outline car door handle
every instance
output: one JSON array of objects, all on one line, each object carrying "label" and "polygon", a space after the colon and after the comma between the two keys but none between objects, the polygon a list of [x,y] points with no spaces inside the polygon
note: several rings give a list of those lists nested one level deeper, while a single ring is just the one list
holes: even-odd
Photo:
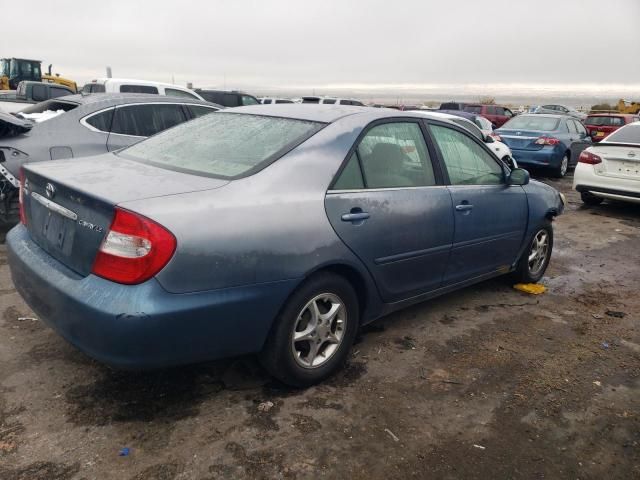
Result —
[{"label": "car door handle", "polygon": [[340,219],[345,222],[356,222],[365,220],[370,218],[370,214],[367,212],[357,212],[353,213],[343,214]]},{"label": "car door handle", "polygon": [[455,207],[456,211],[469,211],[473,209],[473,205],[469,204],[460,204]]}]

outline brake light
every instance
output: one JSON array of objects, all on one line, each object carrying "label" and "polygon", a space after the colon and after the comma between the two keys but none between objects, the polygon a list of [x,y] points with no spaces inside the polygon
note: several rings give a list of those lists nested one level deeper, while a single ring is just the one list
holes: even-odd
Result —
[{"label": "brake light", "polygon": [[580,155],[578,161],[580,163],[590,164],[593,165],[597,164],[602,163],[602,158],[599,156],[587,151],[583,151]]},{"label": "brake light", "polygon": [[542,136],[544,137],[539,137],[535,142],[535,144],[542,145],[548,145],[552,146],[560,144],[560,140],[556,138],[552,137],[546,137]]},{"label": "brake light", "polygon": [[494,139],[494,140],[498,142],[502,142],[502,141],[501,137],[497,134],[496,133],[492,133],[488,135]]},{"label": "brake light", "polygon": [[25,209],[24,204],[24,198],[25,192],[24,194],[25,184],[25,174],[23,169],[21,167],[19,175],[19,215],[21,224],[27,225],[27,221]]},{"label": "brake light", "polygon": [[115,282],[125,284],[136,284],[141,283],[156,275],[168,262],[172,257],[176,247],[176,240],[172,233],[157,223],[141,215],[124,209],[116,208],[113,221],[107,234],[100,247],[93,266],[92,273]]}]

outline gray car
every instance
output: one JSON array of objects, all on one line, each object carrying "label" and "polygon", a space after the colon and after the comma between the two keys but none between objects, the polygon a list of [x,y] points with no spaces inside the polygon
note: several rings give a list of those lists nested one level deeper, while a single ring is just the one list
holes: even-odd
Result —
[{"label": "gray car", "polygon": [[541,114],[548,114],[567,115],[582,121],[586,120],[587,114],[578,111],[571,107],[566,106],[562,105],[550,104],[538,106],[532,113]]},{"label": "gray car", "polygon": [[406,112],[362,107],[291,104],[233,108],[177,126],[126,149],[97,157],[25,165],[22,180],[21,223],[7,234],[9,263],[16,288],[41,319],[86,353],[106,363],[125,368],[153,368],[258,352],[264,365],[275,376],[292,385],[310,385],[333,373],[346,359],[359,327],[395,310],[498,275],[513,272],[519,281],[530,282],[541,279],[549,262],[553,245],[552,220],[565,206],[555,188],[530,180],[526,170],[508,169],[481,140],[451,121]]},{"label": "gray car", "polygon": [[93,94],[89,95],[72,95],[41,102],[16,114],[0,114],[0,222],[12,224],[17,222],[17,193],[19,169],[23,164],[51,160],[89,156],[116,150],[133,144],[156,133],[204,114],[218,110],[221,106],[194,99],[138,94]]}]

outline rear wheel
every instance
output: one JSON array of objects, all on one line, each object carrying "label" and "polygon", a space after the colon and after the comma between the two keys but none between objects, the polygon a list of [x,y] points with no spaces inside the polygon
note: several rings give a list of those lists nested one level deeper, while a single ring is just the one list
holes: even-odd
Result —
[{"label": "rear wheel", "polygon": [[553,247],[553,229],[549,221],[541,227],[537,229],[530,242],[519,261],[515,273],[514,271],[515,280],[522,283],[537,283],[543,276],[549,263]]},{"label": "rear wheel", "polygon": [[359,322],[359,307],[356,293],[347,280],[333,273],[321,273],[309,279],[290,297],[274,325],[260,357],[262,363],[269,373],[286,384],[297,387],[306,387],[319,382],[331,375],[343,365],[356,336]]},{"label": "rear wheel", "polygon": [[559,166],[554,170],[554,175],[558,178],[560,178],[564,177],[567,173],[569,168],[569,159],[568,154],[565,154],[562,159]]},{"label": "rear wheel", "polygon": [[598,205],[602,203],[604,199],[595,195],[590,192],[581,192],[581,199],[583,203],[590,206],[594,206]]}]

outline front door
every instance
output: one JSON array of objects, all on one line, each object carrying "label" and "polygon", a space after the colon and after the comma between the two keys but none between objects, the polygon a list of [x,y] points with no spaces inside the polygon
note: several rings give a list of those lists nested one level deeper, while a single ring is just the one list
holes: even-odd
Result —
[{"label": "front door", "polygon": [[418,121],[403,120],[376,124],[369,129],[351,155],[345,167],[327,194],[325,203],[328,216],[337,234],[364,264],[372,275],[384,301],[393,302],[435,289],[441,285],[447,262],[453,236],[453,217],[450,193],[435,173],[430,154],[424,139],[422,127]]},{"label": "front door", "polygon": [[444,279],[444,285],[457,283],[495,271],[507,271],[516,259],[525,234],[528,215],[528,203],[523,187],[507,185],[503,168],[490,152],[468,134],[447,126],[432,124],[430,128],[443,160],[449,179],[455,223],[455,234],[451,253]]}]

